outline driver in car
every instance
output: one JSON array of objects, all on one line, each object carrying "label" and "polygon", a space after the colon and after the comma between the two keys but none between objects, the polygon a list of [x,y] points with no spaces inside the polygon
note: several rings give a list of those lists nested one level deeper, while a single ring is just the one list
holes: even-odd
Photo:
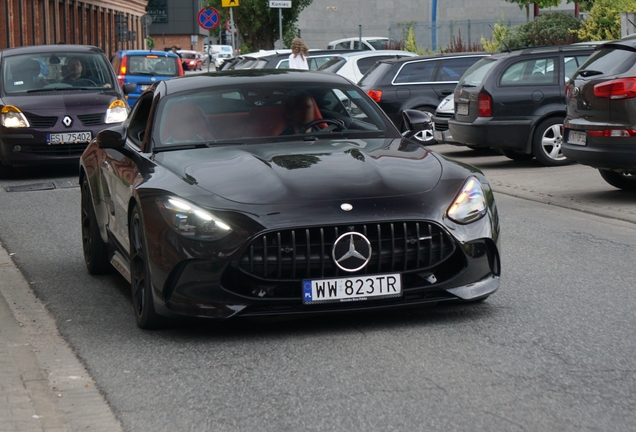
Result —
[{"label": "driver in car", "polygon": [[94,87],[104,85],[93,77],[87,77],[83,75],[84,71],[84,66],[82,61],[80,57],[70,57],[67,62],[68,74],[62,79],[61,83],[82,87],[83,86]]},{"label": "driver in car", "polygon": [[312,97],[309,93],[302,91],[292,91],[284,101],[284,114],[287,124],[285,128],[281,131],[280,135],[290,135],[304,133],[310,133],[313,129],[306,126],[315,120],[315,116],[314,101]]}]

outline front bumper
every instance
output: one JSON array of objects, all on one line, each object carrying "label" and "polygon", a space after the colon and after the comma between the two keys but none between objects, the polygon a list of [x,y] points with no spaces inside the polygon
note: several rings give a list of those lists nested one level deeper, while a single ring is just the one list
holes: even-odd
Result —
[{"label": "front bumper", "polygon": [[495,120],[491,117],[478,117],[474,122],[470,123],[452,119],[448,121],[450,133],[455,141],[462,144],[480,147],[491,147],[520,150],[525,151],[527,147],[532,130],[532,120]]},{"label": "front bumper", "polygon": [[435,114],[432,118],[434,129],[434,139],[439,143],[456,143],[449,129],[448,120],[449,122],[449,117],[441,117]]}]

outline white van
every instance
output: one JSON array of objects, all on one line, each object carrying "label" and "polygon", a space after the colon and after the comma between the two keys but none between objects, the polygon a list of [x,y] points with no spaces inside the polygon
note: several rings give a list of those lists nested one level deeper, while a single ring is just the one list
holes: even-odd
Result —
[{"label": "white van", "polygon": [[345,49],[368,50],[378,50],[387,49],[390,41],[388,37],[362,37],[361,39],[362,45],[359,37],[354,37],[352,38],[346,38],[332,41],[328,43],[328,49]]},{"label": "white van", "polygon": [[227,60],[234,58],[232,46],[228,45],[210,45],[208,48],[208,53],[211,57],[212,61],[214,61],[216,68],[219,69],[223,64]]}]

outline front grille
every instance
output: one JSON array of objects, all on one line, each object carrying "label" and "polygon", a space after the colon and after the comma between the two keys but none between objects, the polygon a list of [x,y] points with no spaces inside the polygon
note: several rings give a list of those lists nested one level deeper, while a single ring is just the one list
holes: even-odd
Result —
[{"label": "front grille", "polygon": [[37,147],[22,147],[21,152],[26,153],[41,155],[56,156],[81,156],[88,144],[86,142],[81,144],[61,145],[53,145]]},{"label": "front grille", "polygon": [[453,114],[453,113],[436,112],[435,115],[436,117],[448,119],[452,118]]},{"label": "front grille", "polygon": [[95,126],[99,125],[104,124],[104,120],[105,114],[103,113],[98,113],[96,114],[89,114],[79,115],[77,116],[84,126]]},{"label": "front grille", "polygon": [[53,116],[49,117],[38,116],[30,115],[25,115],[31,127],[36,128],[50,128],[54,126],[56,122],[58,117]]},{"label": "front grille", "polygon": [[455,250],[455,245],[448,234],[438,226],[430,222],[401,222],[304,228],[271,232],[261,235],[253,239],[239,259],[239,267],[244,273],[262,280],[277,281],[287,281],[308,278],[325,278],[339,276],[345,273],[335,265],[332,256],[332,250],[335,240],[344,233],[354,231],[365,235],[371,243],[372,253],[370,261],[364,269],[354,273],[346,273],[347,276],[366,273],[405,272],[426,270],[438,265],[452,255]]}]

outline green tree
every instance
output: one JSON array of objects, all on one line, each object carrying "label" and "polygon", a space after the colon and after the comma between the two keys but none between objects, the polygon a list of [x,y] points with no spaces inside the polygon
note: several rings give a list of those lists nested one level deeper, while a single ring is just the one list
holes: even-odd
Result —
[{"label": "green tree", "polygon": [[[274,43],[279,37],[279,8],[269,8],[269,0],[239,0],[239,6],[232,9],[233,17],[244,43],[243,48],[252,51],[256,51],[260,49],[274,49]],[[313,0],[293,0],[291,8],[282,8],[283,38],[287,44],[297,34],[296,22],[301,11],[311,4]],[[222,8],[220,0],[208,0],[206,5],[216,8],[223,17],[229,16],[228,8]]]},{"label": "green tree", "polygon": [[417,46],[417,42],[414,30],[411,25],[406,32],[404,43],[404,50],[415,53],[419,55],[423,55],[424,53],[423,49]]},{"label": "green tree", "polygon": [[580,27],[581,22],[572,15],[564,12],[549,12],[541,15],[534,20],[514,27],[509,30],[502,39],[498,49],[515,49],[538,46],[569,44],[577,41],[577,32]]},{"label": "green tree", "polygon": [[578,32],[579,39],[583,41],[598,41],[619,39],[621,36],[620,13],[618,8],[620,7],[619,2],[615,0],[597,0],[590,11],[590,15],[582,24]]}]

